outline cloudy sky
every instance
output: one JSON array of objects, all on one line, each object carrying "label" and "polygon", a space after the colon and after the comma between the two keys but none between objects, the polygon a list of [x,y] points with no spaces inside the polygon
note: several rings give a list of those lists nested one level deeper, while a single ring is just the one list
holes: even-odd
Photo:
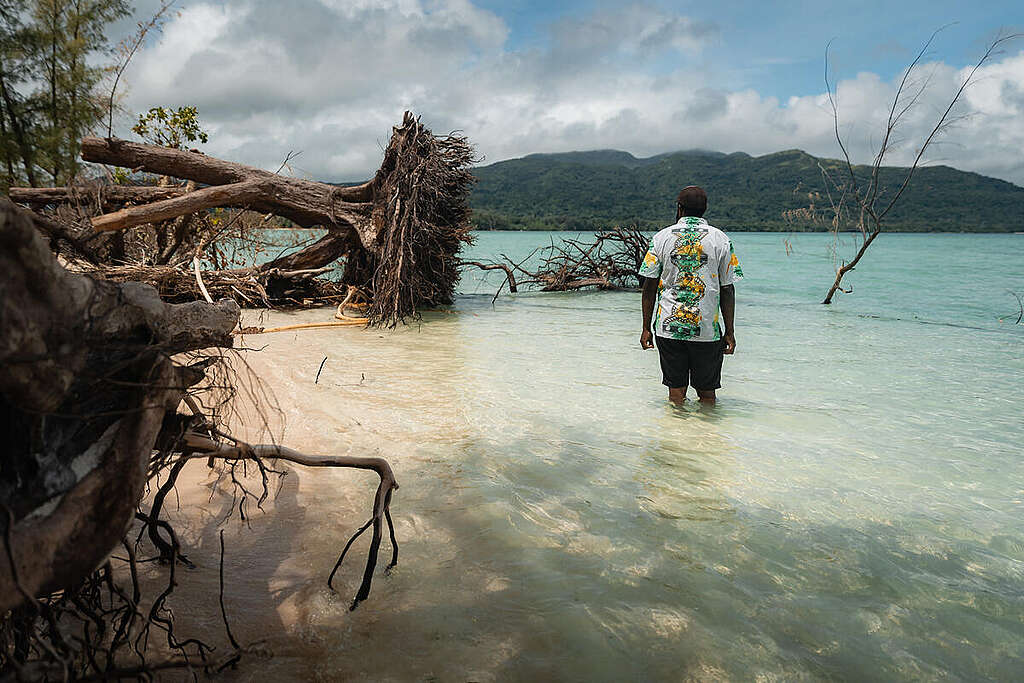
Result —
[{"label": "cloudy sky", "polygon": [[[869,160],[902,71],[935,29],[955,21],[937,36],[913,84],[929,86],[904,121],[891,160],[906,163],[973,64],[997,34],[1024,30],[1024,3],[1017,1],[888,0],[884,2],[832,3],[824,1],[608,2],[601,0],[177,0],[176,13],[136,57],[128,71],[124,106],[135,113],[156,105],[196,105],[211,137],[207,153],[275,169],[289,151],[302,151],[292,167],[297,174],[332,181],[365,179],[376,169],[390,129],[409,108],[437,133],[464,130],[487,163],[532,153],[613,148],[644,156],[690,148],[759,154],[794,148],[825,156],[838,156],[823,79],[823,56],[828,42],[843,131],[858,162]],[[1009,44],[976,74],[954,125],[928,155],[929,163],[942,163],[1024,184],[1024,38]],[[156,0],[140,0],[136,18],[151,14]]]}]

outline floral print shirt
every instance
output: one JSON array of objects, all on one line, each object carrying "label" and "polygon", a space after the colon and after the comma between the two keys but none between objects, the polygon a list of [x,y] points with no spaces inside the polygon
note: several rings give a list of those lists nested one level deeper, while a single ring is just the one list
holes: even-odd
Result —
[{"label": "floral print shirt", "polygon": [[644,277],[659,279],[658,298],[654,322],[654,333],[660,337],[696,341],[716,341],[722,339],[719,321],[720,289],[744,277],[730,239],[720,230],[708,224],[702,217],[683,217],[674,225],[665,228],[654,235],[639,274]]}]

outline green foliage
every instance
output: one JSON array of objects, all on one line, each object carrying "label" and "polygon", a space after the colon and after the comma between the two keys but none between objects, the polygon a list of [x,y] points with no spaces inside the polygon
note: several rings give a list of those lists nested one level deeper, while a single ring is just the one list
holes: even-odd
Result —
[{"label": "green foliage", "polygon": [[104,114],[105,104],[101,84],[109,69],[100,56],[108,53],[107,30],[111,23],[129,14],[128,0],[0,0],[0,143],[5,185],[27,182],[36,185],[48,182],[56,185],[65,184],[78,172],[80,138],[93,130]]},{"label": "green foliage", "polygon": [[130,170],[119,167],[115,167],[112,172],[113,182],[118,185],[127,185],[132,184]]},{"label": "green foliage", "polygon": [[38,72],[44,80],[42,99],[45,113],[38,137],[41,154],[41,164],[48,170],[54,185],[66,184],[77,173],[80,138],[102,119],[106,107],[99,85],[110,67],[94,63],[93,55],[104,53],[108,47],[106,31],[111,23],[131,13],[127,0],[36,0],[32,9],[33,25],[37,36],[36,59]]},{"label": "green foliage", "polygon": [[5,188],[18,182],[37,184],[37,172],[35,160],[35,148],[30,137],[36,116],[34,103],[21,91],[31,78],[31,56],[34,37],[23,21],[27,11],[27,3],[16,0],[0,0],[0,154],[3,158],[4,168],[3,184]]},{"label": "green foliage", "polygon": [[[744,153],[728,154],[699,151],[678,152],[639,160],[626,152],[604,151],[535,155],[476,168],[478,182],[470,199],[477,229],[547,230],[595,230],[635,223],[645,229],[657,229],[674,222],[676,196],[682,187],[693,184],[703,186],[709,193],[708,219],[717,226],[730,231],[825,231],[829,203],[822,167],[839,179],[842,169],[839,161],[819,159],[795,149],[754,158]],[[942,166],[919,168],[906,192],[886,219],[887,229],[896,231],[1007,232],[1024,230],[1024,189],[1007,182]],[[882,197],[891,197],[904,177],[905,169],[883,168],[880,175]],[[857,175],[866,177],[870,169],[858,166]]]},{"label": "green foliage", "polygon": [[183,148],[185,142],[194,142],[207,143],[208,135],[200,126],[197,106],[184,106],[174,110],[160,106],[151,108],[146,114],[139,114],[137,123],[132,127],[132,131],[149,143],[179,149]]}]

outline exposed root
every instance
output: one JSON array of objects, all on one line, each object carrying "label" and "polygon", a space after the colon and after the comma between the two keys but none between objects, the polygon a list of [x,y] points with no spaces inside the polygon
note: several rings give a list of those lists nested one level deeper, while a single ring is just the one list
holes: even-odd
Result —
[{"label": "exposed root", "polygon": [[[30,601],[13,611],[0,625],[0,677],[4,680],[115,680],[128,677],[145,678],[158,671],[180,669],[213,673],[220,664],[209,659],[213,647],[195,638],[178,639],[166,601],[177,585],[173,564],[165,587],[147,610],[143,608],[134,544],[125,539],[121,542],[126,557],[114,557],[85,579],[79,587]],[[175,654],[173,659],[157,662],[147,661],[146,653],[153,630],[164,634],[168,648]],[[124,563],[130,585],[127,589],[118,584],[126,572],[113,570],[113,561]],[[232,642],[237,655],[241,649]]]},{"label": "exposed root", "polygon": [[386,520],[393,549],[392,560],[386,569],[390,570],[397,563],[398,549],[390,513],[390,505],[393,492],[399,488],[390,465],[382,458],[377,457],[308,455],[285,447],[271,444],[248,444],[222,432],[216,433],[231,440],[234,445],[228,445],[198,433],[190,432],[185,435],[184,443],[188,450],[187,458],[207,457],[235,461],[252,461],[260,465],[262,460],[282,460],[309,467],[345,467],[371,470],[377,473],[380,479],[375,495],[372,517],[350,539],[344,548],[328,579],[328,586],[333,590],[333,579],[347,552],[357,537],[372,525],[373,534],[362,581],[352,604],[351,610],[369,596],[372,580],[382,536],[382,525]]},{"label": "exposed root", "polygon": [[410,113],[406,112],[402,126],[395,128],[380,168],[372,182],[374,205],[372,216],[380,247],[369,283],[347,280],[358,285],[368,284],[373,298],[366,315],[375,323],[391,327],[422,309],[451,303],[459,276],[457,255],[463,244],[471,243],[468,197],[474,179],[468,168],[475,160],[473,150],[464,136],[435,136]]},{"label": "exposed root", "polygon": [[[221,613],[231,647],[224,657],[213,658],[211,644],[176,634],[169,599],[178,583],[180,566],[188,566],[175,530],[161,515],[187,460],[203,457],[227,461],[221,475],[230,478],[240,517],[246,521],[248,504],[259,508],[270,494],[274,460],[283,459],[309,466],[355,467],[376,470],[381,477],[374,508],[378,534],[355,602],[367,598],[376,561],[382,516],[391,526],[388,506],[397,484],[389,466],[381,458],[311,457],[277,446],[243,444],[216,429],[240,414],[232,402],[240,395],[264,416],[276,404],[231,345],[240,310],[232,302],[167,304],[150,288],[137,283],[120,285],[72,273],[60,265],[25,212],[0,201],[0,327],[18,332],[0,339],[0,416],[10,428],[0,459],[0,525],[0,680],[107,680],[124,676],[149,677],[171,667],[210,674],[234,664],[243,651],[230,628],[222,594]],[[166,571],[167,582],[156,595],[144,598],[139,579],[140,544],[147,536]],[[152,637],[159,638],[171,658],[154,662]],[[250,466],[257,468],[261,489],[245,480]],[[147,492],[153,495],[148,510],[139,508]],[[183,399],[194,414],[176,413]],[[134,519],[139,537],[128,539]]]},{"label": "exposed root", "polygon": [[[370,306],[370,299],[368,295],[357,287],[349,285],[347,294],[341,303],[338,305],[335,317],[340,320],[352,320],[366,317],[365,309]],[[349,309],[356,309],[360,314],[356,316],[350,316],[345,313]]]}]

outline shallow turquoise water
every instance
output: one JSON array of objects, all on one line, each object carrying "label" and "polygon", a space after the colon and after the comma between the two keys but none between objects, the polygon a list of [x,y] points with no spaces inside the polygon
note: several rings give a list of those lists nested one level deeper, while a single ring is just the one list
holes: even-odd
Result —
[{"label": "shallow turquoise water", "polygon": [[[678,411],[664,407],[655,354],[638,351],[639,318],[637,294],[532,295],[502,298],[494,307],[473,297],[460,300],[458,309],[477,313],[462,334],[482,339],[473,371],[479,391],[494,395],[522,434],[519,442],[492,444],[508,454],[489,465],[495,488],[480,488],[528,538],[547,534],[554,543],[523,564],[528,575],[558,572],[568,593],[548,607],[553,641],[574,646],[594,677],[670,677],[696,661],[738,679],[763,674],[883,678],[900,677],[1017,678],[1024,660],[1024,422],[1019,411],[1024,403],[1024,326],[1014,325],[1019,307],[1009,291],[1024,292],[1024,235],[884,235],[849,279],[855,290],[830,307],[819,305],[833,269],[826,235],[791,235],[791,256],[778,234],[732,235],[747,277],[738,288],[737,356],[727,359],[719,407]],[[532,235],[482,235],[474,252],[521,251]],[[650,614],[660,611],[688,627],[669,637]],[[580,537],[591,537],[595,547],[577,554],[569,550]],[[518,665],[543,669],[538,660],[524,654]],[[568,469],[553,487],[550,469]],[[573,521],[571,532],[558,523],[564,515]],[[473,282],[464,283],[466,291],[487,291]],[[582,643],[563,634],[588,634]]]},{"label": "shallow turquoise water", "polygon": [[[278,558],[254,532],[240,535],[232,555],[252,578],[264,562],[300,612],[294,658],[272,660],[282,675],[371,680],[1014,680],[1020,678],[1024,650],[1024,325],[1014,325],[1019,306],[1008,290],[1024,293],[1024,235],[883,235],[849,280],[856,290],[827,308],[819,303],[832,278],[828,235],[792,235],[790,256],[780,234],[738,234],[732,236],[747,278],[737,285],[737,354],[726,361],[718,406],[667,406],[654,351],[641,352],[638,293],[506,294],[491,303],[498,276],[469,275],[453,308],[391,333],[345,328],[266,337],[270,354],[287,342],[288,363],[274,379],[284,399],[311,406],[292,433],[322,449],[340,440],[381,448],[394,464],[402,486],[393,503],[403,552],[397,573],[376,580],[373,597],[353,614],[311,582],[320,582],[355,519],[323,513],[339,504],[329,479],[307,490],[296,519],[277,519],[289,540]],[[548,234],[483,232],[469,255],[526,254]],[[324,356],[331,358],[315,388],[311,376]],[[299,322],[324,316],[308,312],[278,317]],[[358,581],[358,560],[345,580]]]}]

